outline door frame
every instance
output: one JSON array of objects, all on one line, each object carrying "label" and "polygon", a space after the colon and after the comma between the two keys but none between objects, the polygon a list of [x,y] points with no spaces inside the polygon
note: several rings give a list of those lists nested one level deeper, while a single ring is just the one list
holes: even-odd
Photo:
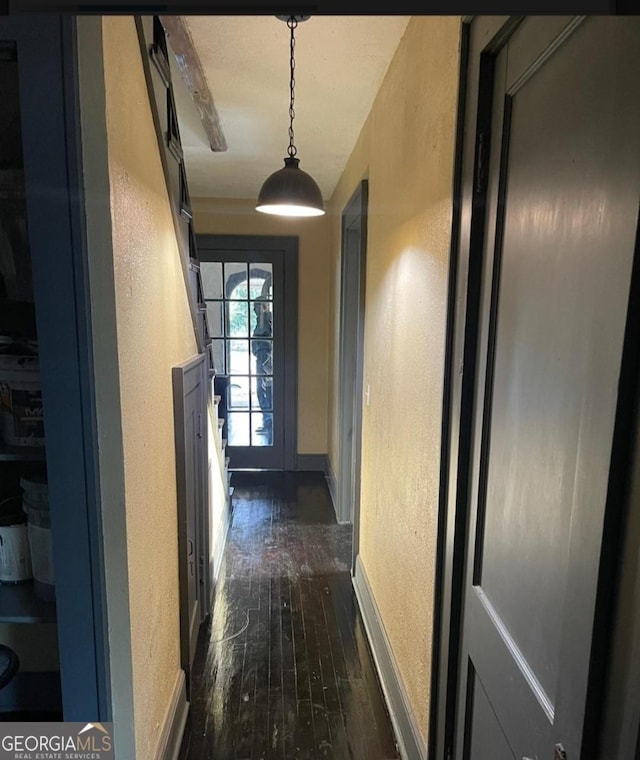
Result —
[{"label": "door frame", "polygon": [[[86,160],[82,152],[82,128],[80,114],[83,78],[88,69],[103,67],[99,25],[91,27],[95,37],[90,59],[79,43],[79,32],[86,27],[77,17],[7,15],[0,18],[0,38],[17,42],[25,177],[28,218],[39,220],[28,227],[40,358],[41,386],[46,419],[46,447],[55,573],[56,615],[64,721],[112,720],[111,666],[106,588],[105,545],[101,496],[100,446],[96,418],[96,383],[92,326],[92,302],[89,275],[85,183]],[[47,112],[46,127],[36,115]]]},{"label": "door frame", "polygon": [[[494,60],[500,50],[526,16],[497,16],[468,16],[462,18],[459,91],[454,173],[454,185],[443,399],[442,450],[437,548],[429,751],[439,760],[450,760],[454,755],[458,719],[457,707],[469,509],[470,459],[474,433],[473,414],[479,355],[478,327],[485,228],[486,198]],[[601,713],[603,692],[620,697],[622,688],[606,665],[611,640],[625,606],[621,604],[616,618],[615,603],[623,569],[619,561],[624,545],[624,528],[631,508],[631,466],[638,453],[634,448],[638,411],[640,364],[640,341],[632,328],[639,309],[633,305],[640,300],[640,231],[637,237],[612,456],[612,472],[607,500],[591,660],[599,665],[590,670],[585,740],[599,744],[601,728],[607,729]],[[634,673],[640,678],[640,662],[630,647],[624,655],[634,666]],[[635,690],[628,698],[628,707],[637,710],[640,699]],[[600,745],[597,757],[609,757]]]},{"label": "door frame", "polygon": [[455,153],[444,378],[438,525],[436,559],[429,750],[438,758],[454,757],[455,733],[464,580],[466,573],[466,550],[470,454],[473,437],[472,415],[475,389],[478,335],[473,326],[477,324],[480,305],[480,292],[485,216],[485,195],[483,187],[474,188],[478,150],[476,134],[486,128],[490,115],[490,105],[479,110],[480,95],[490,95],[491,71],[488,67],[492,55],[515,25],[515,18],[507,16],[483,17],[465,16],[461,23],[460,71]]},{"label": "door frame", "polygon": [[253,252],[263,252],[271,254],[281,252],[283,257],[283,294],[285,323],[284,328],[284,402],[283,415],[284,431],[283,454],[283,470],[292,471],[296,469],[297,455],[298,393],[298,258],[299,238],[294,236],[196,234],[196,241],[200,262],[211,262],[220,261],[218,251],[231,252],[236,251],[245,256]]},{"label": "door frame", "polygon": [[[363,383],[366,270],[368,180],[362,180],[343,209],[341,223],[340,329],[339,340],[339,399],[340,441],[337,522],[353,524],[352,557],[352,573],[359,550],[359,530],[362,430]],[[356,346],[355,364],[345,362],[346,346],[346,336],[348,332],[354,333]],[[347,256],[351,253],[357,257],[357,276],[348,274]],[[349,422],[344,413],[344,402],[349,396],[352,400],[352,413]],[[349,450],[344,444],[350,424],[352,428],[352,444]],[[354,253],[348,238],[349,233],[355,234]],[[348,308],[351,303],[356,309]]]}]

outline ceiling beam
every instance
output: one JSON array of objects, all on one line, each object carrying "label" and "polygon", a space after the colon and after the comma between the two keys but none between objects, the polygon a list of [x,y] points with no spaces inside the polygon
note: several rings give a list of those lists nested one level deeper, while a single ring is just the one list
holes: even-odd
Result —
[{"label": "ceiling beam", "polygon": [[159,16],[160,20],[163,26],[170,46],[174,54],[186,86],[189,91],[198,112],[212,151],[218,152],[227,150],[227,145],[220,120],[202,66],[187,25],[182,16]]}]

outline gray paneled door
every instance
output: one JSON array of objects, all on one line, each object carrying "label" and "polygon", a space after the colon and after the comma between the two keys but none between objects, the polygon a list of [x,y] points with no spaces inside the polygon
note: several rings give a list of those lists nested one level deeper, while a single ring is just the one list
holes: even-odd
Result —
[{"label": "gray paneled door", "polygon": [[204,611],[208,608],[207,600],[202,598],[202,592],[209,587],[205,579],[211,570],[202,558],[208,554],[201,541],[208,533],[206,479],[207,475],[206,425],[206,361],[203,353],[183,364],[173,368],[173,377],[178,503],[178,549],[179,563],[181,664],[187,676],[187,685],[191,688],[191,673],[200,625]]},{"label": "gray paneled door", "polygon": [[638,95],[640,18],[593,17],[589,18],[527,17],[494,59],[489,171],[479,334],[480,355],[471,458],[470,517],[466,563],[456,759],[479,760],[581,758],[597,586],[612,465],[611,459],[630,282],[637,231],[640,182],[640,99]]}]

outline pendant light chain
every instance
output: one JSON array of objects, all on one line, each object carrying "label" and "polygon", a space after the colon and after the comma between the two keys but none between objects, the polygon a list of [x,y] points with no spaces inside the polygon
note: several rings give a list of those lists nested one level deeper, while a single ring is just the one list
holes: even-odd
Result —
[{"label": "pendant light chain", "polygon": [[297,149],[294,143],[294,132],[293,123],[295,116],[294,104],[295,92],[295,79],[294,75],[295,65],[295,59],[294,55],[295,41],[294,31],[298,24],[297,20],[293,15],[287,20],[287,25],[291,31],[290,44],[290,98],[289,115],[290,119],[289,134],[289,145],[287,150],[289,157],[295,157],[297,153]]}]

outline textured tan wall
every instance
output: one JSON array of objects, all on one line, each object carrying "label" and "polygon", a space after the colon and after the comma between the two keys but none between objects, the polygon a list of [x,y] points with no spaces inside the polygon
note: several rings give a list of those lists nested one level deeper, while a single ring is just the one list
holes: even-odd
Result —
[{"label": "textured tan wall", "polygon": [[197,353],[173,224],[147,94],[134,22],[130,17],[104,17],[103,22],[104,59],[115,288],[116,294],[118,351],[125,472],[126,518],[137,760],[153,759],[179,665],[178,583],[175,462],[171,368]]},{"label": "textured tan wall", "polygon": [[[369,202],[365,334],[364,383],[370,385],[370,405],[363,410],[363,437],[360,552],[363,563],[422,736],[427,741],[431,651],[446,305],[450,238],[460,22],[458,17],[413,16],[380,90],[358,142],[330,203],[334,209],[332,289],[333,309],[331,353],[337,349],[340,237],[337,217],[363,177],[369,178]],[[339,453],[337,403],[338,361],[331,364],[330,459],[337,470]]]},{"label": "textured tan wall", "polygon": [[299,289],[298,342],[298,454],[323,454],[327,452],[329,282],[330,259],[328,217],[293,220],[271,217],[255,211],[255,200],[192,198],[192,208],[196,233],[203,234],[292,235],[299,237]]}]

